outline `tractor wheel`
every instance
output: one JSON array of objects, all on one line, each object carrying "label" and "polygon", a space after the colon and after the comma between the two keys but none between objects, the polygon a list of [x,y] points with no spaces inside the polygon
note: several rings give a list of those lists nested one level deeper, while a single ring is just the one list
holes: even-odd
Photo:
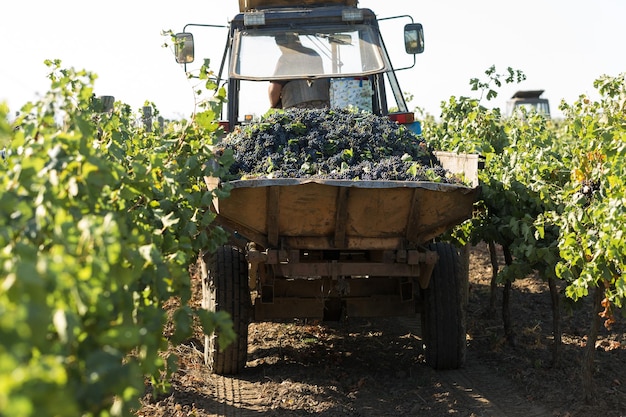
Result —
[{"label": "tractor wheel", "polygon": [[432,273],[428,288],[422,291],[423,302],[422,323],[422,332],[425,345],[425,356],[427,365],[437,370],[458,369],[464,364],[466,349],[465,316],[465,306],[463,294],[463,272],[458,251],[452,244],[438,242],[431,244],[429,249],[437,252],[439,258]]},{"label": "tractor wheel", "polygon": [[239,248],[232,246],[220,246],[215,253],[207,253],[202,256],[202,269],[203,273],[202,286],[202,307],[210,311],[225,311],[230,314],[236,335],[236,339],[224,349],[219,349],[216,333],[205,337],[205,343],[204,360],[212,372],[220,375],[237,374],[245,367],[247,358],[248,327],[251,309],[250,294],[248,288],[248,265],[243,251]]}]

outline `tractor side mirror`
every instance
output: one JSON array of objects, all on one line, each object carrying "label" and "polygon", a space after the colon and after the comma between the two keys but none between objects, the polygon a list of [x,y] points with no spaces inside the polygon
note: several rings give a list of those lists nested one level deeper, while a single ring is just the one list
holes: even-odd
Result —
[{"label": "tractor side mirror", "polygon": [[344,45],[352,45],[352,39],[351,35],[347,34],[336,34],[332,35],[329,35],[328,38],[329,43],[333,44]]},{"label": "tractor side mirror", "polygon": [[422,24],[418,23],[413,23],[405,25],[404,30],[404,35],[405,49],[407,54],[419,54],[424,52],[424,33]]},{"label": "tractor side mirror", "polygon": [[185,64],[194,62],[194,44],[193,35],[190,33],[178,33],[174,35],[175,41],[175,52],[176,62],[180,64]]}]

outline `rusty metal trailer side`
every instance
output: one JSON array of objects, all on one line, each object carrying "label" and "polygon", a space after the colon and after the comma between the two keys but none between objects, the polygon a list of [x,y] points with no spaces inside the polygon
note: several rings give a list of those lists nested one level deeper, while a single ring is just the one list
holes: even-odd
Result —
[{"label": "rusty metal trailer side", "polygon": [[[230,197],[212,202],[218,223],[236,231],[241,235],[265,248],[322,250],[341,249],[378,250],[405,249],[422,244],[441,234],[471,216],[473,205],[477,198],[478,188],[442,183],[402,181],[355,181],[296,179],[252,179],[229,182]],[[208,179],[209,188],[217,186],[216,180]]]}]

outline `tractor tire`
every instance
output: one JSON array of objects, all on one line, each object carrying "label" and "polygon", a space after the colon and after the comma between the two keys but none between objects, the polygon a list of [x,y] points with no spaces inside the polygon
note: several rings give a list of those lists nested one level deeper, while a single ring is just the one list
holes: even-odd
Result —
[{"label": "tractor tire", "polygon": [[432,273],[428,288],[422,291],[423,311],[421,315],[422,323],[422,335],[425,346],[425,354],[426,364],[436,370],[443,370],[458,369],[464,365],[466,350],[465,315],[465,304],[463,294],[463,271],[459,254],[456,248],[448,243],[439,242],[429,245],[430,250],[437,252],[439,258]]},{"label": "tractor tire", "polygon": [[202,257],[202,307],[212,312],[225,311],[230,315],[233,322],[233,328],[236,334],[236,339],[224,349],[220,349],[217,342],[217,337],[215,333],[205,336],[204,351],[204,359],[211,372],[221,375],[228,375],[237,374],[245,368],[247,357],[248,327],[250,319],[251,305],[250,295],[248,287],[248,264],[243,251],[238,246],[220,246],[215,253],[205,253]]}]

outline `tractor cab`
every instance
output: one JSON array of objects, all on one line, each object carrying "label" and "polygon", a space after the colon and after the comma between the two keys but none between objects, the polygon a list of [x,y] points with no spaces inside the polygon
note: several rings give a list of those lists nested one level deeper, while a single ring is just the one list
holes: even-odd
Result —
[{"label": "tractor cab", "polygon": [[[321,6],[297,7],[270,5],[250,9],[242,5],[243,10],[229,23],[225,49],[215,81],[226,86],[228,100],[224,125],[227,130],[250,119],[256,108],[263,113],[269,109],[268,87],[271,82],[288,83],[295,80],[304,86],[328,86],[329,108],[348,108],[388,116],[398,122],[411,125],[414,130],[419,130],[419,123],[414,122],[414,115],[408,109],[396,76],[397,70],[411,68],[415,64],[399,69],[394,68],[381,35],[377,18],[371,10],[348,5],[351,0],[344,0],[345,4],[328,6],[328,1]],[[194,36],[188,29],[217,26],[188,24],[182,33],[176,35],[176,57],[178,62],[185,64],[185,68],[194,61],[196,46]],[[390,19],[409,19],[404,28],[404,51],[414,56],[424,51],[423,26],[405,15]],[[290,46],[285,46],[286,39],[296,42]],[[290,55],[282,59],[280,69],[277,64],[284,54]],[[282,3],[276,0],[268,3]]]}]

